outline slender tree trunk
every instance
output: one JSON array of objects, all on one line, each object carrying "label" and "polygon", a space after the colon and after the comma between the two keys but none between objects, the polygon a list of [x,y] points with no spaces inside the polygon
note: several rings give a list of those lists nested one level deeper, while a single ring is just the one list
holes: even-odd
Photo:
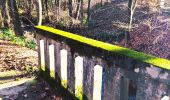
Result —
[{"label": "slender tree trunk", "polygon": [[129,31],[131,31],[132,26],[132,22],[135,9],[136,9],[137,3],[138,0],[129,0],[128,7],[129,21]]},{"label": "slender tree trunk", "polygon": [[45,0],[41,0],[42,4],[42,7],[43,15],[46,13],[44,13],[46,8],[45,5]]},{"label": "slender tree trunk", "polygon": [[49,17],[49,11],[48,4],[48,0],[45,0],[45,6],[47,17]]},{"label": "slender tree trunk", "polygon": [[72,0],[69,0],[69,16],[72,17],[72,9],[73,11],[72,4]]},{"label": "slender tree trunk", "polygon": [[[4,27],[3,18],[2,19],[2,14],[0,12],[0,27]],[[0,8],[0,10],[1,10],[1,9]]]},{"label": "slender tree trunk", "polygon": [[77,20],[79,14],[80,6],[80,0],[77,0],[77,5],[76,10],[75,19]]},{"label": "slender tree trunk", "polygon": [[42,25],[42,4],[41,0],[38,0],[38,25]]},{"label": "slender tree trunk", "polygon": [[81,25],[83,21],[83,4],[84,4],[83,0],[81,0],[80,13],[80,15]]},{"label": "slender tree trunk", "polygon": [[128,42],[128,38],[132,29],[132,24],[134,12],[136,8],[137,4],[137,1],[139,0],[129,0],[128,5],[128,15],[129,13],[128,22],[129,20],[128,33],[126,30],[125,35],[125,47],[126,47]]},{"label": "slender tree trunk", "polygon": [[[8,0],[4,0],[6,1],[4,5],[5,5],[4,8],[4,10],[3,10],[5,13],[5,21],[4,26],[9,28],[10,26],[11,28],[11,19],[10,15],[9,4],[8,6],[9,2]],[[5,26],[5,24],[6,24],[6,25]]]},{"label": "slender tree trunk", "polygon": [[88,6],[87,11],[88,9],[87,14],[87,22],[89,22],[90,18],[89,20],[90,16],[90,8],[91,0],[88,0]]},{"label": "slender tree trunk", "polygon": [[14,31],[17,36],[22,36],[23,35],[23,31],[21,27],[21,24],[19,16],[18,9],[16,3],[16,1],[14,0],[10,0],[9,4],[10,6],[11,17],[12,19]]},{"label": "slender tree trunk", "polygon": [[60,10],[60,0],[56,0],[55,3],[56,7],[56,11],[57,17],[56,15],[57,18],[57,22],[59,20]]},{"label": "slender tree trunk", "polygon": [[2,20],[4,27],[10,28],[8,27],[12,26],[10,24],[10,17],[9,12],[8,1],[7,0],[3,0],[1,1],[2,5],[2,9],[1,12],[2,16]]},{"label": "slender tree trunk", "polygon": [[[3,21],[2,12],[0,12],[0,27],[4,27],[4,25]],[[0,1],[0,11],[2,11],[3,5],[3,1],[4,0]]]},{"label": "slender tree trunk", "polygon": [[60,15],[60,11],[61,5],[62,0],[57,0],[58,2],[57,1],[58,10],[57,8],[58,12],[58,15]]}]

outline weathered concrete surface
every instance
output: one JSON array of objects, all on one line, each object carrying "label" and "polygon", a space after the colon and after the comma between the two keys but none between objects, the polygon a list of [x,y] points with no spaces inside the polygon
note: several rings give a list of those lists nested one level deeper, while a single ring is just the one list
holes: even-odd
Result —
[{"label": "weathered concrete surface", "polygon": [[112,68],[106,68],[105,72],[104,75],[105,73],[104,78],[104,97],[103,95],[104,100],[120,100],[120,91],[121,77],[120,69],[115,68],[111,67]]},{"label": "weathered concrete surface", "polygon": [[13,100],[14,99],[18,96],[19,92],[21,92],[25,90],[29,85],[35,81],[34,79],[36,78],[24,78],[18,81],[14,81],[6,83],[0,85],[0,100],[3,99],[10,99],[8,98],[12,96]]}]

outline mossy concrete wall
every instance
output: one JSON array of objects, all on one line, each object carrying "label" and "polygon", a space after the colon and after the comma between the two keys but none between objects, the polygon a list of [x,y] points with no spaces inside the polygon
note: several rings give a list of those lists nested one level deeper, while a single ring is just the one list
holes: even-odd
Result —
[{"label": "mossy concrete wall", "polygon": [[[48,62],[49,58],[48,47],[49,44],[54,44],[55,50],[56,66],[55,64],[56,72],[56,77],[55,81],[61,83],[60,58],[60,50],[63,49],[67,50],[68,54],[67,71],[68,75],[67,86],[66,90],[70,93],[74,94],[75,90],[75,82],[74,61],[77,56],[83,57],[83,89],[82,94],[84,100],[93,100],[93,90],[94,68],[95,65],[99,65],[103,67],[102,96],[103,100],[122,100],[122,98],[128,99],[128,95],[132,89],[129,89],[129,85],[136,86],[135,93],[131,94],[136,96],[136,100],[161,100],[162,96],[166,95],[169,96],[170,94],[169,88],[170,84],[170,73],[169,69],[170,65],[168,65],[170,61],[166,59],[158,58],[150,55],[148,56],[145,54],[134,51],[124,48],[120,47],[118,50],[113,48],[118,47],[110,44],[104,44],[104,46],[98,46],[104,43],[103,42],[97,42],[99,44],[92,45],[88,44],[87,38],[79,38],[79,36],[75,38],[69,38],[70,35],[67,36],[67,33],[54,34],[51,32],[64,32],[62,31],[58,31],[52,30],[53,28],[50,28],[51,30],[45,31],[44,27],[38,28],[36,29],[37,33],[38,41],[41,39],[45,39],[45,48],[46,52],[45,54],[46,68],[47,72],[49,70],[49,66]],[[135,57],[135,53],[138,56],[142,55],[141,57]],[[96,43],[96,41],[90,40],[88,41]],[[161,65],[158,67],[153,65],[155,64]],[[82,39],[81,43],[78,41]],[[159,60],[161,62],[155,62]],[[163,64],[164,60],[166,64]],[[165,67],[167,69],[161,69]],[[110,48],[105,48],[107,46]],[[121,52],[123,48],[123,53]],[[149,60],[146,58],[149,57]],[[137,84],[130,84],[135,83]]]}]

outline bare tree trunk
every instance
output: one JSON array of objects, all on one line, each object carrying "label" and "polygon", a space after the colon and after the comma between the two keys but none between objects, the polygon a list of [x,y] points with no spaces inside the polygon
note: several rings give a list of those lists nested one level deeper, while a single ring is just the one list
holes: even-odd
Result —
[{"label": "bare tree trunk", "polygon": [[61,5],[62,0],[57,0],[57,4],[58,10],[57,8],[58,14],[59,15],[60,15],[60,11]]},{"label": "bare tree trunk", "polygon": [[49,11],[48,4],[48,0],[45,0],[45,8],[47,16],[48,18],[49,16]]},{"label": "bare tree trunk", "polygon": [[16,3],[16,1],[14,0],[10,0],[10,3],[9,1],[11,15],[12,20],[14,28],[14,31],[17,36],[22,36],[23,35],[23,31],[21,27],[21,24],[19,16],[18,9]]},{"label": "bare tree trunk", "polygon": [[3,26],[9,28],[10,26],[10,20],[9,9],[7,0],[3,0],[1,1],[2,5],[2,11],[1,9],[2,18]]},{"label": "bare tree trunk", "polygon": [[42,25],[42,4],[41,0],[38,0],[38,25]]},{"label": "bare tree trunk", "polygon": [[72,0],[69,0],[69,16],[72,17],[72,9],[73,11],[72,4]]},{"label": "bare tree trunk", "polygon": [[136,9],[137,3],[138,0],[129,0],[128,6],[129,20],[129,31],[131,31],[132,26],[132,22],[135,9]]},{"label": "bare tree trunk", "polygon": [[56,15],[57,18],[57,22],[59,20],[60,10],[60,1],[62,0],[56,0],[55,2],[56,8],[57,17]]},{"label": "bare tree trunk", "polygon": [[[3,19],[2,16],[2,12],[0,12],[0,27],[4,27]],[[3,2],[2,4],[3,1],[4,0],[0,1],[0,11],[2,11],[3,5],[2,6]]]},{"label": "bare tree trunk", "polygon": [[77,0],[77,5],[76,10],[75,19],[77,20],[79,15],[80,9],[80,0]]},{"label": "bare tree trunk", "polygon": [[89,22],[90,14],[90,8],[91,0],[88,0],[88,6],[87,11],[88,9],[87,14],[87,22]]},{"label": "bare tree trunk", "polygon": [[128,33],[126,30],[125,35],[125,48],[127,46],[129,34],[131,32],[132,26],[133,17],[135,9],[136,9],[137,3],[138,0],[129,0],[128,5],[128,15],[129,13],[128,22],[129,20]]},{"label": "bare tree trunk", "polygon": [[[2,14],[0,12],[0,27],[4,27],[3,18],[2,19]],[[1,7],[0,9],[1,11]]]},{"label": "bare tree trunk", "polygon": [[83,19],[83,3],[84,5],[83,0],[81,0],[80,13],[80,17],[81,23],[82,25]]}]

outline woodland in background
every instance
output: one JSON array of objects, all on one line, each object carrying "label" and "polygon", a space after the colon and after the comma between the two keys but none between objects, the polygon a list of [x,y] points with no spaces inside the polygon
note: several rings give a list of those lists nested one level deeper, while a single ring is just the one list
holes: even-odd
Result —
[{"label": "woodland in background", "polygon": [[[18,27],[18,30],[16,34],[21,35],[22,31],[21,31],[20,27],[24,25],[37,25],[39,19],[38,18],[41,14],[42,13],[42,16],[43,24],[49,24],[51,23],[56,24],[67,25],[78,24],[85,25],[91,20],[90,18],[92,14],[98,12],[98,9],[102,7],[107,6],[112,3],[116,6],[122,6],[119,4],[123,4],[125,6],[128,13],[127,17],[129,21],[130,21],[136,8],[136,6],[148,7],[152,9],[158,10],[160,6],[160,0],[110,0],[1,0],[0,3],[0,11],[1,9],[0,18],[0,26],[3,27],[13,28],[16,31]],[[120,12],[118,13],[122,13],[124,12]]]},{"label": "woodland in background", "polygon": [[[22,35],[22,31],[21,27],[23,26],[30,25],[37,25],[38,21],[38,20],[42,19],[43,20],[43,24],[59,24],[64,26],[76,24],[85,25],[87,25],[91,19],[92,15],[95,13],[100,11],[99,7],[100,8],[107,6],[111,4],[115,5],[116,6],[125,6],[128,14],[126,15],[127,19],[127,23],[131,24],[130,25],[129,27],[131,28],[132,20],[134,12],[137,6],[144,7],[148,7],[145,9],[150,9],[159,10],[161,4],[161,0],[112,0],[1,0],[0,3],[0,11],[1,9],[0,18],[0,27],[2,27],[13,28],[16,32],[17,35]],[[125,12],[117,12],[122,14]],[[162,0],[164,2],[167,0]]]},{"label": "woodland in background", "polygon": [[169,9],[170,1],[166,0],[0,0],[0,11],[1,9],[0,18],[0,27],[11,28],[17,36],[23,36],[26,30],[32,29],[32,26],[39,25],[46,25],[80,34],[91,38],[123,46],[147,53],[166,58],[170,57],[170,54],[166,53],[170,51],[170,35],[168,35],[170,18]]}]

